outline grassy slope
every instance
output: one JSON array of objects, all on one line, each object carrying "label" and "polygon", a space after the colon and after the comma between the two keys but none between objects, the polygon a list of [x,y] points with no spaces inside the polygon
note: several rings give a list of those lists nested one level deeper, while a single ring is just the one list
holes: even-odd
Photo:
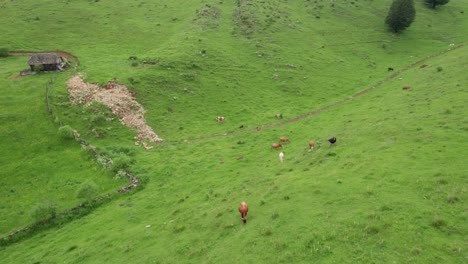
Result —
[{"label": "grassy slope", "polygon": [[0,227],[0,234],[4,235],[8,232],[25,226],[33,222],[32,213],[36,207],[53,203],[58,210],[67,209],[78,204],[82,200],[76,198],[78,189],[86,182],[98,186],[98,192],[103,193],[112,191],[124,185],[125,181],[115,181],[93,161],[88,160],[74,140],[61,140],[57,130],[58,126],[52,122],[52,118],[46,110],[45,103],[45,88],[52,75],[39,75],[22,78],[17,77],[20,70],[24,69],[24,63],[27,57],[12,57],[1,60],[2,66],[0,70],[1,75],[0,86],[4,95],[1,99],[2,112],[1,117],[2,122],[0,142],[4,154],[0,156],[1,176],[2,184],[0,188],[2,203],[0,210],[2,217]]},{"label": "grassy slope", "polygon": [[[39,261],[117,261],[135,259],[148,262],[220,262],[242,260],[261,262],[303,262],[307,261],[348,262],[432,261],[455,262],[467,257],[465,252],[456,253],[463,245],[466,221],[462,208],[466,197],[463,157],[466,146],[466,118],[463,65],[466,60],[466,48],[427,62],[430,67],[404,72],[402,81],[413,87],[410,91],[401,91],[401,80],[394,80],[369,94],[313,117],[282,127],[237,136],[185,143],[170,141],[233,130],[243,123],[249,128],[274,122],[273,115],[281,111],[289,118],[342,99],[387,77],[386,67],[390,65],[397,69],[446,48],[448,44],[462,42],[464,36],[459,34],[464,25],[455,2],[437,14],[454,22],[440,25],[430,18],[435,14],[425,11],[406,34],[391,37],[381,26],[364,33],[354,25],[377,25],[385,14],[384,4],[374,2],[369,9],[349,9],[349,3],[337,3],[335,10],[323,8],[320,12],[304,5],[277,3],[283,19],[245,39],[234,32],[231,15],[236,6],[226,3],[219,5],[223,11],[218,28],[206,28],[193,22],[195,10],[204,6],[200,2],[182,8],[170,3],[153,4],[172,12],[152,13],[150,8],[125,8],[115,0],[107,28],[80,34],[80,38],[64,37],[60,44],[45,41],[46,48],[68,50],[81,58],[83,70],[91,81],[105,82],[115,76],[124,81],[130,76],[141,82],[133,86],[148,112],[146,117],[167,141],[151,152],[137,151],[136,174],[152,178],[146,189],[125,200],[117,201],[74,223],[5,249],[0,254],[11,262]],[[106,5],[105,1],[69,4],[70,28],[80,15],[71,8],[85,7],[95,13],[93,24],[104,24],[105,8],[95,9],[92,5]],[[277,164],[277,153],[267,147],[280,136],[289,136],[293,142],[285,148],[287,163]],[[235,207],[242,198],[250,203],[249,223],[242,227]],[[130,67],[129,55],[159,59],[161,63],[155,66]],[[305,146],[308,139],[318,140],[320,147],[313,153],[306,153]],[[339,137],[339,144],[331,150],[324,142],[330,134]],[[220,113],[229,118],[225,124],[218,124],[211,119]],[[64,29],[64,24],[57,27],[61,34],[78,32]],[[128,146],[132,142],[120,134],[122,144]],[[117,143],[106,137],[101,146]],[[35,47],[17,37],[10,42],[17,42]],[[135,16],[120,20],[131,11]],[[206,57],[199,56],[200,50],[206,50]],[[446,223],[438,229],[432,223]],[[175,110],[171,115],[167,111],[167,106]],[[444,70],[438,73],[436,69],[439,64]],[[90,46],[97,39],[102,41]]]},{"label": "grassy slope", "polygon": [[[23,261],[46,260],[52,262],[65,258],[77,261],[119,262],[125,260],[138,259],[143,262],[217,262],[247,260],[264,263],[313,261],[332,262],[395,262],[407,261],[423,263],[435,260],[446,263],[463,261],[467,254],[455,252],[464,247],[463,237],[466,232],[466,217],[462,212],[466,196],[463,154],[466,148],[466,110],[463,99],[466,95],[463,85],[460,62],[466,60],[466,47],[440,59],[431,60],[429,67],[408,72],[404,83],[413,86],[411,91],[401,91],[401,82],[397,80],[365,96],[311,118],[271,131],[243,135],[244,145],[237,145],[235,137],[173,145],[162,146],[160,150],[173,155],[148,154],[140,159],[141,167],[151,169],[152,180],[146,189],[124,200],[117,201],[91,215],[61,228],[12,246],[5,250],[7,261]],[[338,132],[339,144],[331,148],[323,142],[313,153],[307,153],[301,139],[311,135],[307,129],[319,137]],[[293,142],[286,147],[286,164],[277,164],[277,152],[268,150],[269,136],[288,134]],[[248,225],[242,225],[235,208],[240,199],[247,199],[251,206]],[[459,201],[451,205],[448,197],[456,197]],[[443,67],[445,72],[436,74],[437,66]],[[438,228],[431,226],[438,222],[446,224]],[[201,149],[210,154],[195,155]],[[151,165],[155,159],[165,165]],[[244,159],[239,161],[234,158],[244,154]],[[460,138],[455,143],[448,138]],[[428,85],[426,79],[433,79]]]}]

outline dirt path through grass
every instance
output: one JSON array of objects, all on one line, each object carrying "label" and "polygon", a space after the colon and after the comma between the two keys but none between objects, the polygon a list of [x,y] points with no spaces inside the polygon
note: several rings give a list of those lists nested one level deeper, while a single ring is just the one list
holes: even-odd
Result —
[{"label": "dirt path through grass", "polygon": [[[370,87],[363,90],[346,98],[321,108],[293,118],[276,123],[272,124],[259,126],[253,129],[247,130],[249,132],[256,132],[263,129],[275,128],[304,119],[310,116],[316,115],[324,111],[334,107],[338,106],[355,98],[362,96],[390,81],[402,73],[419,65],[428,60],[445,54],[449,52],[465,46],[465,44],[460,44],[460,45],[452,47],[448,49],[432,55],[428,56],[405,67],[393,73],[392,75]],[[186,142],[190,141],[210,139],[212,138],[228,136],[240,134],[246,132],[246,130],[241,131],[234,131],[221,134],[217,134],[187,139],[183,140]]]},{"label": "dirt path through grass", "polygon": [[[465,46],[465,44],[460,44],[460,45],[451,47],[448,49],[432,55],[428,56],[405,67],[395,72],[391,75],[385,79],[377,83],[376,84],[350,96],[321,108],[317,109],[296,117],[276,123],[267,125],[260,125],[253,129],[240,131],[233,131],[220,134],[216,134],[186,139],[181,141],[189,142],[187,141],[192,141],[209,139],[240,134],[246,132],[256,132],[263,129],[267,129],[274,128],[278,127],[304,119],[310,116],[316,115],[331,108],[338,106],[347,102],[353,99],[364,95],[390,81],[402,73],[419,65],[428,60],[445,54],[449,52]],[[68,59],[76,61],[78,67],[80,63],[78,58],[72,54],[65,51],[58,51],[46,51],[44,52],[56,53]],[[38,52],[26,51],[10,51],[9,54],[14,55],[31,55]]]},{"label": "dirt path through grass", "polygon": [[[455,46],[443,51],[424,58],[397,71],[385,79],[372,86],[346,98],[321,108],[293,118],[277,123],[258,127],[249,131],[251,132],[255,132],[259,130],[278,127],[301,120],[310,116],[316,115],[324,111],[342,104],[353,99],[368,93],[373,90],[392,80],[402,73],[432,58],[437,57],[464,46],[466,44],[460,44],[462,45]],[[245,131],[236,131],[220,134],[211,135],[207,136],[183,140],[186,141],[202,140],[239,134],[245,132]],[[8,237],[11,239],[20,234],[28,232],[41,225],[43,222],[39,222],[27,227],[11,232]],[[138,179],[127,172],[127,176],[131,183],[130,185],[121,188],[116,192],[125,192],[132,189],[138,185]],[[77,57],[67,52],[61,51],[49,51],[57,53],[67,58],[75,60],[79,66],[79,61]],[[81,203],[80,205],[60,213],[57,215],[67,215],[71,212],[79,210],[85,206]],[[11,51],[10,55],[31,55],[37,52],[23,51]],[[107,194],[94,198],[93,201],[97,202],[101,200],[110,198],[112,194]],[[0,238],[1,239],[5,240],[8,238]]]}]

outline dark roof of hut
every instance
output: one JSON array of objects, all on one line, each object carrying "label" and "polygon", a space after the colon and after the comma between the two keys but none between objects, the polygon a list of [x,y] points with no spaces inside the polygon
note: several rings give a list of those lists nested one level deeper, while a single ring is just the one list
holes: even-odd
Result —
[{"label": "dark roof of hut", "polygon": [[62,62],[62,58],[58,55],[54,53],[35,53],[37,54],[33,54],[28,61],[28,65],[49,64],[58,64]]}]

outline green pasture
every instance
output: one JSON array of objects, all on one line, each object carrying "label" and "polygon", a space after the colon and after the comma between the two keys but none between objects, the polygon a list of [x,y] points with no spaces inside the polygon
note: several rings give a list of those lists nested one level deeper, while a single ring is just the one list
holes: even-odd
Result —
[{"label": "green pasture", "polygon": [[53,74],[41,74],[25,77],[19,77],[19,71],[24,69],[24,62],[29,57],[9,57],[1,60],[2,66],[0,70],[2,78],[0,80],[2,91],[1,103],[2,107],[0,140],[3,154],[0,158],[2,183],[0,188],[2,197],[0,233],[4,236],[10,232],[30,224],[34,221],[33,215],[36,208],[52,205],[59,211],[71,208],[84,200],[77,198],[78,193],[84,184],[95,186],[97,195],[115,191],[127,182],[122,180],[114,180],[112,175],[101,168],[82,151],[80,145],[73,140],[60,138],[58,131],[59,126],[47,111],[45,100],[46,88]]},{"label": "green pasture", "polygon": [[[34,222],[33,212],[39,206],[53,204],[59,212],[83,202],[76,194],[87,184],[96,186],[97,195],[112,192],[128,183],[101,165],[75,141],[62,138],[58,135],[59,121],[78,130],[82,138],[97,147],[98,152],[113,158],[129,160],[130,171],[145,183],[142,189],[110,200],[87,215],[63,225],[50,228],[0,248],[0,259],[6,263],[229,263],[238,262],[267,263],[465,263],[467,258],[466,225],[468,124],[466,62],[468,58],[465,3],[453,1],[432,11],[416,0],[416,20],[406,31],[396,36],[385,27],[384,20],[391,1],[358,0],[354,1],[201,1],[0,1],[1,48],[32,51],[63,50],[79,57],[80,66],[57,74],[50,96],[55,119],[46,110],[44,89],[54,75],[48,72],[19,78],[19,71],[27,68],[27,56],[0,57],[1,121],[1,141],[0,233],[2,237]],[[145,120],[164,141],[147,150],[134,145],[135,130],[122,126],[108,108],[100,104],[71,106],[68,102],[66,81],[78,72],[89,82],[104,84],[114,78],[136,93],[136,99],[145,109]],[[269,148],[280,137],[289,137],[290,143],[284,143],[285,162],[280,164],[277,151]],[[243,224],[237,211],[238,204],[244,199],[249,205],[248,223]],[[295,118],[320,109],[326,110],[289,122]],[[314,151],[308,150],[308,140],[317,142]],[[337,136],[338,143],[331,146],[326,139]],[[219,115],[226,116],[224,123],[213,120]],[[376,87],[363,95],[356,94],[372,87]],[[283,119],[275,119],[277,113],[283,113]]]}]

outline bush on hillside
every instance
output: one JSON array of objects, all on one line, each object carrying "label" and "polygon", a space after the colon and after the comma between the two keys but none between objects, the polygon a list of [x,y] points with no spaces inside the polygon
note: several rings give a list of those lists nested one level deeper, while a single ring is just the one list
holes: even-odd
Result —
[{"label": "bush on hillside", "polygon": [[125,154],[126,153],[119,153],[118,156],[113,159],[112,166],[112,172],[116,173],[121,170],[127,170],[130,166],[130,165],[134,163],[134,159],[133,159]]},{"label": "bush on hillside", "polygon": [[64,139],[74,139],[74,135],[73,130],[69,125],[67,125],[60,127],[58,130],[60,137]]},{"label": "bush on hillside", "polygon": [[97,188],[95,184],[93,183],[83,183],[77,194],[77,198],[79,199],[83,199],[90,200],[97,195]]},{"label": "bush on hillside", "polygon": [[57,212],[55,205],[52,203],[48,203],[39,206],[36,208],[34,210],[32,214],[33,218],[37,221],[42,221],[50,218],[54,218],[55,217]]},{"label": "bush on hillside", "polygon": [[385,22],[392,30],[396,33],[400,32],[407,28],[411,25],[415,18],[416,12],[414,5],[414,0],[394,0],[390,8],[387,16]]},{"label": "bush on hillside", "polygon": [[6,48],[0,48],[0,57],[8,57],[9,55],[9,50]]},{"label": "bush on hillside", "polygon": [[448,3],[450,1],[448,0],[425,0],[425,1],[427,5],[428,6],[434,9],[435,9],[437,5],[444,5]]}]

